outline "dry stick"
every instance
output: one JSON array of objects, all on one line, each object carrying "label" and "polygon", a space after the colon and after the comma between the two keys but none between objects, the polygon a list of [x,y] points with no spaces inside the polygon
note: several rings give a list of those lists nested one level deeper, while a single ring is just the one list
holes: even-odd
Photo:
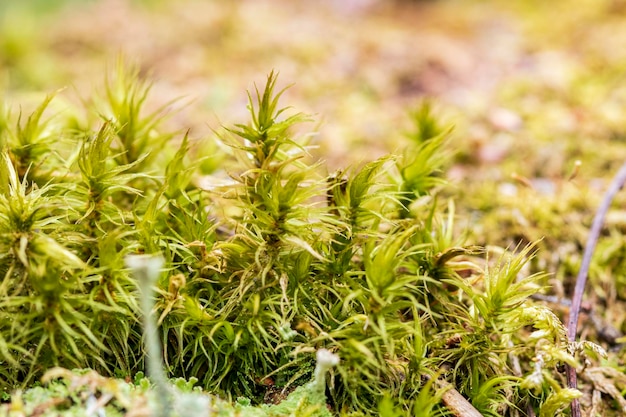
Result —
[{"label": "dry stick", "polygon": [[[609,188],[606,192],[600,205],[595,215],[591,229],[586,244],[581,267],[577,276],[568,323],[568,335],[570,342],[576,341],[579,314],[591,259],[602,229],[606,215],[616,194],[623,187],[626,182],[626,163],[624,163],[614,178]],[[566,364],[567,382],[569,388],[577,389],[577,377],[575,367]],[[577,399],[573,399],[571,406],[572,412],[572,417],[581,417],[580,405]]]},{"label": "dry stick", "polygon": [[448,410],[456,417],[483,417],[483,415],[449,383],[443,380],[438,379],[436,382],[436,387],[446,389],[442,397],[442,400]]}]

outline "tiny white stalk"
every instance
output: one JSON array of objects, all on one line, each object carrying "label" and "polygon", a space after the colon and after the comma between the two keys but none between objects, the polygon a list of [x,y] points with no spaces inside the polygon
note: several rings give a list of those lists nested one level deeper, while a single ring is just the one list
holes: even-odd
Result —
[{"label": "tiny white stalk", "polygon": [[151,313],[154,305],[152,297],[152,289],[160,276],[165,260],[159,255],[130,255],[125,258],[126,267],[130,268],[132,274],[138,281],[140,292],[140,298],[144,327],[144,339],[147,359],[147,373],[155,385],[157,397],[157,408],[154,415],[158,417],[166,417],[170,415],[172,410],[172,393],[163,369],[162,350],[157,331],[157,324]]},{"label": "tiny white stalk", "polygon": [[326,349],[319,349],[316,354],[317,364],[314,373],[314,378],[313,382],[319,391],[324,392],[326,387],[325,384],[325,378],[328,371],[332,368],[338,365],[340,360],[339,356],[333,353]]}]

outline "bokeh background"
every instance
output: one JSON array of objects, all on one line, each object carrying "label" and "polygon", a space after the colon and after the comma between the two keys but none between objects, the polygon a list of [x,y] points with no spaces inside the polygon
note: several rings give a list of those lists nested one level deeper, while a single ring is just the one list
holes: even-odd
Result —
[{"label": "bokeh background", "polygon": [[[284,103],[315,117],[321,156],[334,166],[370,158],[402,147],[401,133],[407,122],[407,111],[426,98],[432,98],[444,118],[456,126],[458,158],[481,166],[483,172],[500,171],[503,159],[540,160],[527,171],[515,164],[514,171],[527,176],[557,176],[571,167],[569,139],[579,134],[600,138],[623,133],[622,106],[626,96],[620,82],[626,60],[624,2],[603,0],[564,1],[444,0],[239,0],[34,0],[0,2],[0,83],[6,102],[22,106],[30,93],[50,92],[68,86],[62,97],[75,102],[93,93],[119,57],[140,66],[143,73],[155,81],[150,101],[156,106],[177,98],[187,106],[170,121],[178,128],[192,128],[192,135],[210,135],[212,127],[246,120],[246,90],[261,82],[272,69],[278,71],[283,85],[293,84],[286,94]],[[533,146],[517,146],[529,141]]]}]

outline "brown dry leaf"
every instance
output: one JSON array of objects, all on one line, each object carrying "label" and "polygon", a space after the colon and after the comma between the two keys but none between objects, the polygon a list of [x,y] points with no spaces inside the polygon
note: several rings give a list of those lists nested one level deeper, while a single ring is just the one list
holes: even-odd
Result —
[{"label": "brown dry leaf", "polygon": [[606,366],[598,367],[587,368],[584,372],[585,378],[592,382],[594,389],[603,393],[610,395],[620,406],[623,412],[626,413],[626,400],[622,395],[621,391],[626,387],[626,374],[623,373],[614,368]]}]

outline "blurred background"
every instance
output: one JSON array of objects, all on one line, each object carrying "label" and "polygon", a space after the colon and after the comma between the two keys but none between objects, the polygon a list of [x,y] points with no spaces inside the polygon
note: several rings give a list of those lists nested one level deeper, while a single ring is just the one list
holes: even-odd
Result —
[{"label": "blurred background", "polygon": [[527,176],[557,176],[571,168],[572,136],[592,135],[596,138],[621,135],[624,127],[621,109],[626,96],[621,80],[626,59],[624,1],[594,0],[541,2],[533,0],[238,0],[28,0],[0,2],[0,90],[9,105],[23,105],[32,93],[47,93],[66,87],[63,98],[78,102],[97,90],[119,57],[140,66],[142,73],[155,81],[150,101],[158,105],[180,97],[187,106],[172,117],[171,123],[180,128],[192,128],[192,135],[209,135],[216,126],[247,120],[245,90],[262,83],[272,69],[279,71],[281,85],[293,84],[282,103],[315,116],[320,153],[333,167],[370,158],[402,147],[402,131],[407,125],[407,111],[429,97],[446,122],[456,125],[456,146],[458,161],[499,172],[512,155],[528,164],[508,169]]}]

